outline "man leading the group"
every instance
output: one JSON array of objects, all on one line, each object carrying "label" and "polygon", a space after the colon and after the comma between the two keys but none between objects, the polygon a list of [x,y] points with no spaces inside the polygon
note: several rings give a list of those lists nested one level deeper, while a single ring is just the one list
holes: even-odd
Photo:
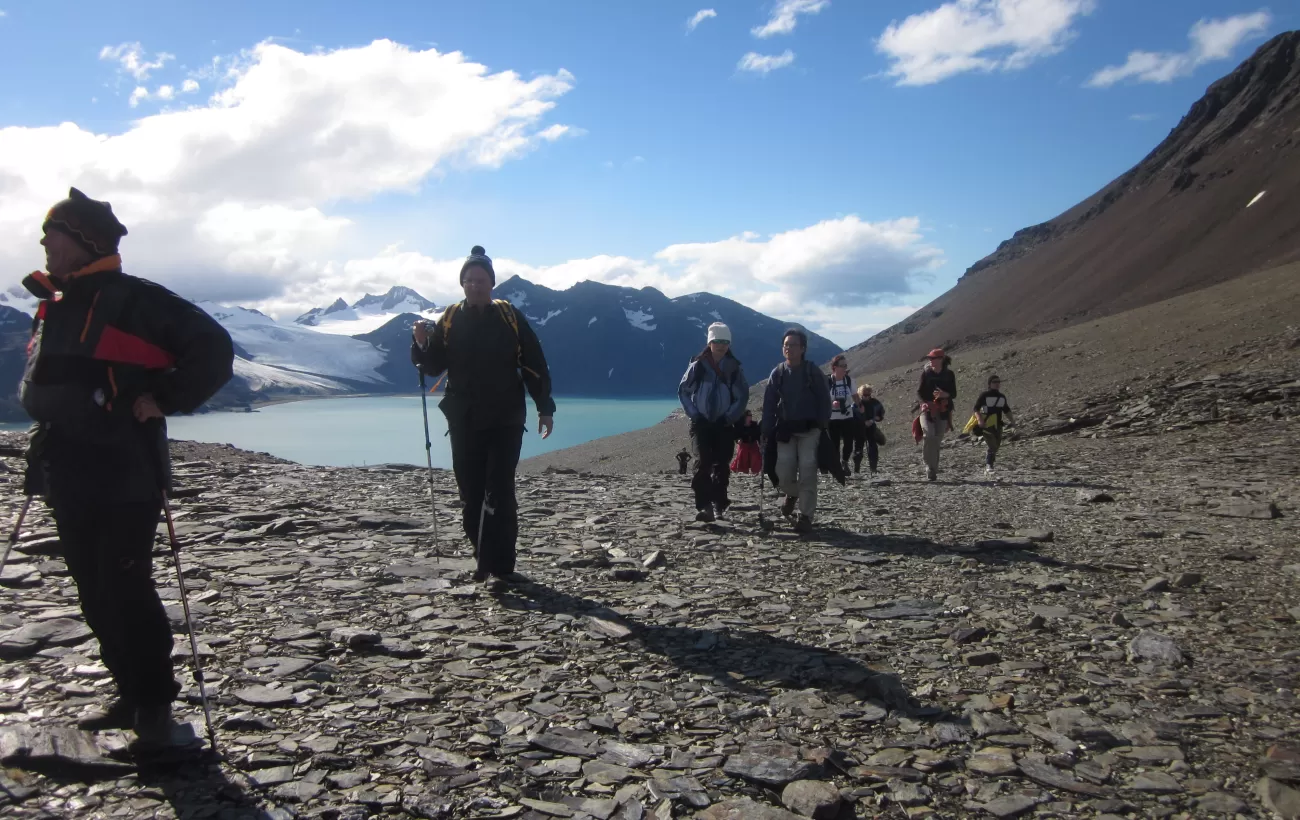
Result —
[{"label": "man leading the group", "polygon": [[730,350],[731,333],[727,325],[717,321],[708,327],[706,348],[692,359],[679,385],[679,399],[690,422],[690,433],[697,461],[692,483],[697,521],[712,522],[730,506],[728,495],[730,467],[735,445],[735,425],[743,416],[748,399],[749,388],[741,363]]},{"label": "man leading the group", "polygon": [[831,418],[831,397],[820,369],[805,359],[808,344],[806,333],[793,328],[786,331],[782,344],[785,361],[772,370],[764,393],[762,426],[764,438],[776,441],[776,473],[785,496],[781,512],[788,518],[798,505],[799,513],[795,528],[800,533],[812,532],[816,507],[818,482],[818,450],[821,434]]},{"label": "man leading the group", "polygon": [[159,285],[123,273],[117,243],[127,232],[107,202],[93,200],[75,188],[48,212],[43,226],[47,271],[28,275],[23,285],[40,299],[19,397],[35,423],[28,454],[28,494],[44,494],[55,521],[64,559],[76,585],[84,619],[99,641],[101,657],[116,685],[117,699],[106,710],[88,715],[79,724],[86,729],[132,728],[145,746],[170,746],[174,739],[171,703],[180,690],[172,674],[172,628],[152,578],[152,552],[170,471],[165,415],[194,412],[231,378],[234,354],[230,335],[207,313]]},{"label": "man leading the group", "polygon": [[460,280],[466,300],[449,307],[435,324],[420,320],[414,325],[411,359],[425,374],[434,377],[446,370],[446,393],[439,405],[446,416],[451,439],[453,468],[463,506],[463,528],[475,548],[477,563],[475,581],[492,580],[492,587],[500,589],[514,576],[518,522],[515,478],[526,420],[525,388],[532,397],[539,416],[539,432],[544,439],[552,432],[555,407],[551,394],[551,377],[540,343],[523,314],[504,300],[493,300],[491,294],[496,282],[492,261],[481,246],[475,246],[461,267]]}]

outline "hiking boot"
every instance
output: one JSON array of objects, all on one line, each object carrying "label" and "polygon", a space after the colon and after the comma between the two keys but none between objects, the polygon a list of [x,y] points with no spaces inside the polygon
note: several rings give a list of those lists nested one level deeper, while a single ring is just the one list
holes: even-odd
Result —
[{"label": "hiking boot", "polygon": [[938,475],[937,471],[931,470],[927,470],[927,476],[928,480],[932,482],[937,480]]},{"label": "hiking boot", "polygon": [[121,698],[117,698],[105,709],[91,711],[77,721],[78,727],[83,730],[93,732],[114,729],[131,729],[134,725],[136,713],[136,707],[131,703]]},{"label": "hiking boot", "polygon": [[714,505],[715,517],[721,519],[725,517],[728,508],[731,504],[722,504],[720,505]]},{"label": "hiking boot", "polygon": [[697,522],[705,522],[707,523],[715,521],[715,515],[711,508],[706,508],[698,510],[694,520]]},{"label": "hiking boot", "polygon": [[795,507],[797,503],[797,496],[787,496],[781,507],[781,513],[784,517],[789,518],[793,516]]},{"label": "hiking boot", "polygon": [[813,529],[813,523],[811,518],[805,515],[800,514],[794,528],[795,532],[802,534],[812,533]]},{"label": "hiking boot", "polygon": [[155,705],[137,708],[133,727],[137,740],[134,746],[150,749],[172,749],[194,745],[197,741],[191,728],[187,725],[179,724],[173,720],[171,703]]},{"label": "hiking boot", "polygon": [[498,593],[507,591],[510,587],[510,583],[505,578],[501,577],[493,576],[487,582],[485,586],[486,591],[490,593]]},{"label": "hiking boot", "polygon": [[480,583],[486,581],[490,574],[484,570],[476,570],[472,576],[472,581],[475,583]]},{"label": "hiking boot", "polygon": [[991,465],[986,465],[985,472],[986,475],[992,475],[994,472],[994,467]]}]

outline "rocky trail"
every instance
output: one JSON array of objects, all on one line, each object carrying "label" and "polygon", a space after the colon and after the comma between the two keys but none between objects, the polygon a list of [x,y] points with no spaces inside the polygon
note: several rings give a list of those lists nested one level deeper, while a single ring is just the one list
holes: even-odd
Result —
[{"label": "rocky trail", "polygon": [[[982,475],[981,449],[953,441],[945,448],[942,481],[925,483],[911,442],[885,447],[883,481],[823,482],[817,532],[797,538],[786,523],[761,531],[754,477],[734,478],[732,514],[715,525],[694,524],[686,479],[675,475],[606,476],[556,471],[520,476],[522,585],[495,596],[474,585],[450,472],[436,472],[440,538],[434,543],[426,471],[402,466],[344,469],[305,467],[219,447],[176,443],[176,526],[224,760],[139,766],[125,754],[126,734],[86,735],[68,727],[110,690],[43,507],[35,507],[0,583],[0,814],[14,818],[570,818],[1131,817],[1300,817],[1300,558],[1294,521],[1300,513],[1300,446],[1294,421],[1263,419],[1128,437],[1041,436],[1008,443],[996,479]],[[161,527],[155,572],[176,629],[177,677],[186,683],[179,710],[203,734],[173,570]],[[5,528],[21,503],[17,437],[3,444]],[[763,512],[776,519],[776,496],[768,495]]]}]

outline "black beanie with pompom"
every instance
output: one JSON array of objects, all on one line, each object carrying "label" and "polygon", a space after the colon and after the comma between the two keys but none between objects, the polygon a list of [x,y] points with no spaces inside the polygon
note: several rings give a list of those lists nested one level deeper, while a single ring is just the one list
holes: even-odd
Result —
[{"label": "black beanie with pompom", "polygon": [[481,246],[475,245],[463,264],[460,273],[460,282],[463,286],[466,271],[471,267],[476,266],[480,267],[487,271],[491,278],[492,284],[495,288],[496,282],[496,277],[491,258],[487,256],[485,249]]}]

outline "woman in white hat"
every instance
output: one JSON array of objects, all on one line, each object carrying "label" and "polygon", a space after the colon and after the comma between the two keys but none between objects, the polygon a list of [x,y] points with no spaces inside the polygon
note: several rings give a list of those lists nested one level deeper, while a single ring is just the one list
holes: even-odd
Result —
[{"label": "woman in white hat", "polygon": [[711,522],[729,507],[728,489],[730,468],[735,444],[733,427],[742,417],[748,401],[749,388],[741,363],[730,351],[731,333],[727,325],[717,321],[708,327],[706,348],[692,359],[679,385],[679,398],[690,423],[690,433],[696,457],[696,467],[692,482],[698,521]]}]

